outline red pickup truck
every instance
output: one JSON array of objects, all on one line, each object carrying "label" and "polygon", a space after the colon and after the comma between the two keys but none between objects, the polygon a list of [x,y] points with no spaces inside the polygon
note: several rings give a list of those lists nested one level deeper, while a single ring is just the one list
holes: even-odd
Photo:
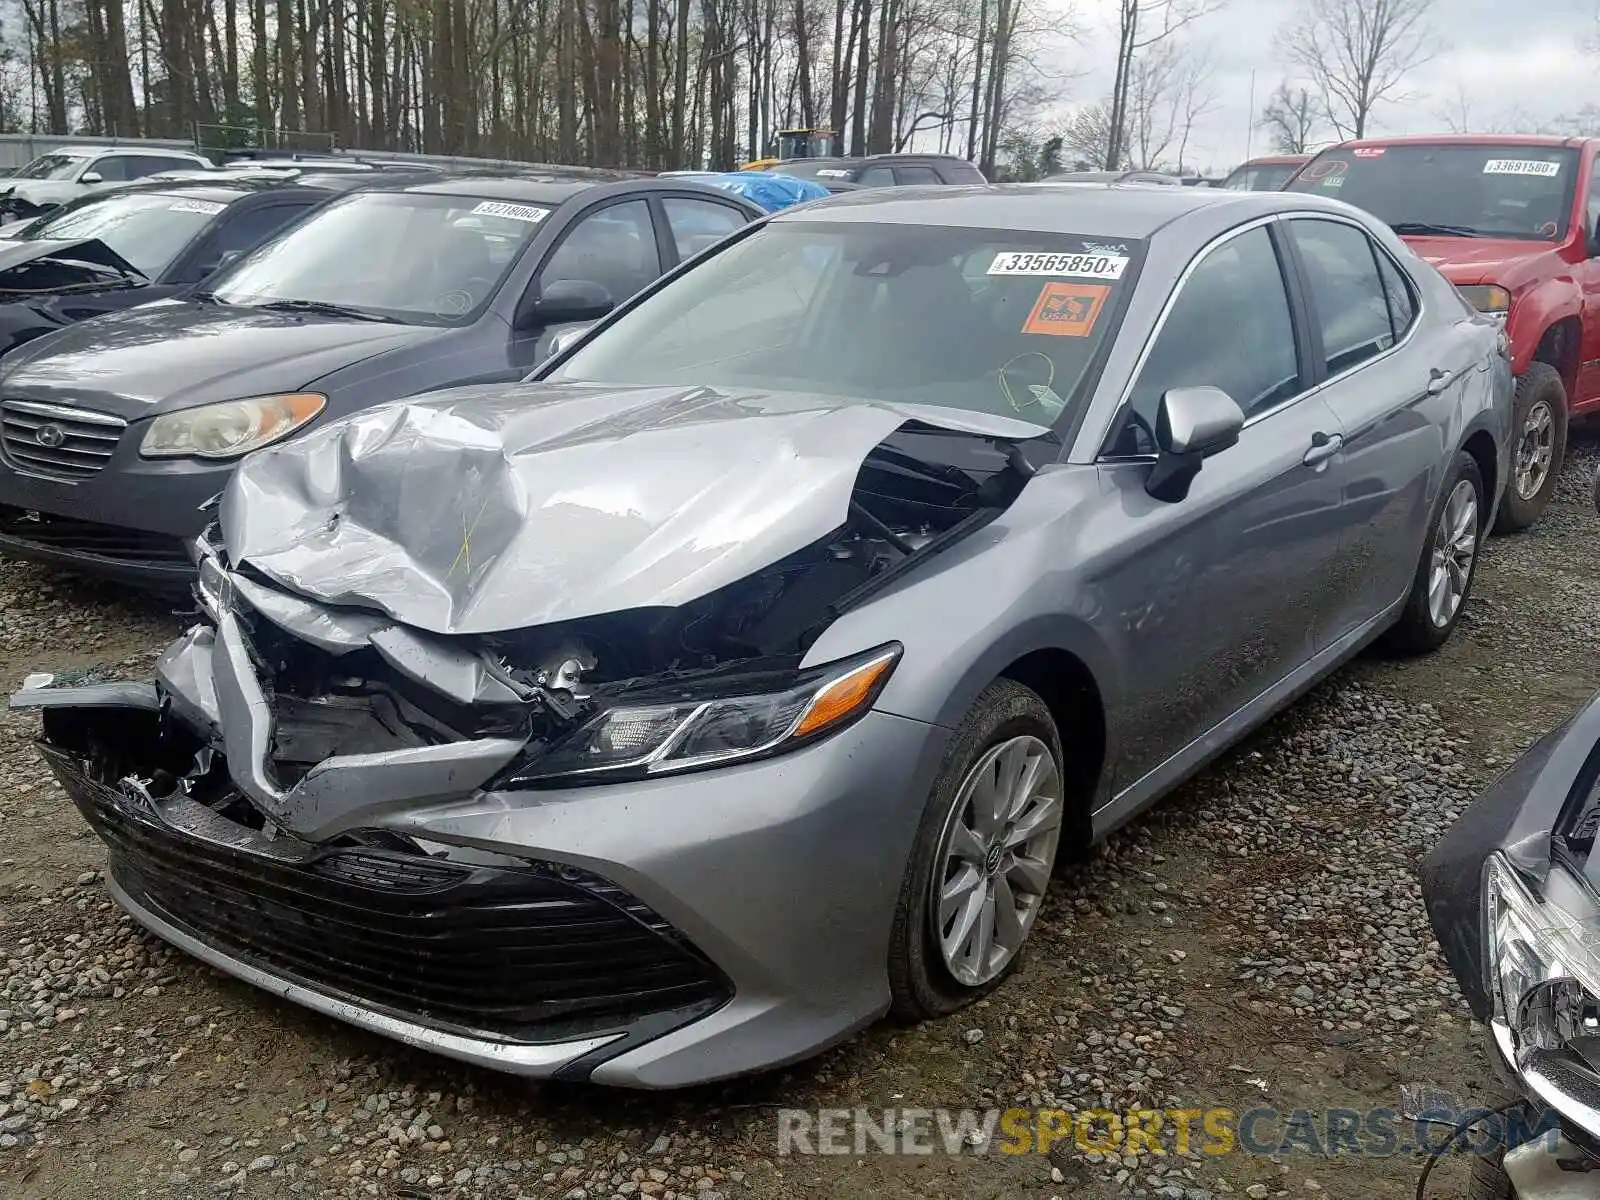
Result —
[{"label": "red pickup truck", "polygon": [[1500,509],[1496,532],[1509,532],[1529,527],[1548,504],[1564,459],[1569,418],[1600,410],[1600,179],[1595,168],[1600,138],[1437,135],[1343,142],[1316,155],[1287,183],[1287,189],[1334,197],[1363,208],[1390,225],[1422,258],[1436,266],[1481,311],[1504,314],[1517,381],[1512,476]]}]

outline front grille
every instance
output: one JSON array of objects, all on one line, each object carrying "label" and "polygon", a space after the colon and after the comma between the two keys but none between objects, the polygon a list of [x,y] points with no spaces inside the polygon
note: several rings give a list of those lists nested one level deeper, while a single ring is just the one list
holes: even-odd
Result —
[{"label": "front grille", "polygon": [[715,1009],[731,994],[725,980],[687,941],[641,901],[605,880],[539,863],[513,868],[450,863],[415,852],[355,846],[322,850],[303,862],[283,861],[201,839],[167,824],[153,803],[93,779],[78,756],[46,742],[41,749],[85,817],[111,849],[112,876],[139,903],[228,956],[278,975],[432,1027],[517,1041],[549,1041],[617,1030],[649,1014]]},{"label": "front grille", "polygon": [[27,470],[70,479],[88,478],[103,468],[111,458],[127,424],[123,419],[105,414],[30,401],[10,400],[0,402],[0,443],[12,464]]},{"label": "front grille", "polygon": [[0,533],[16,540],[33,544],[44,550],[93,554],[104,558],[138,564],[187,564],[190,560],[185,540],[176,537],[0,505]]}]

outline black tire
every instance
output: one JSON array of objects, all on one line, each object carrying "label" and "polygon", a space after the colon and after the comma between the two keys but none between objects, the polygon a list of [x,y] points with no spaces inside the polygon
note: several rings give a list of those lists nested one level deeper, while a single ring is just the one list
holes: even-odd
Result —
[{"label": "black tire", "polygon": [[[1480,554],[1484,532],[1483,525],[1487,508],[1486,489],[1476,461],[1466,451],[1459,451],[1446,477],[1431,514],[1410,592],[1401,616],[1383,638],[1388,649],[1403,654],[1425,653],[1437,649],[1448,640],[1466,605]],[[1435,545],[1448,502],[1462,480],[1470,482],[1475,493],[1477,508],[1477,536],[1460,601],[1445,623],[1439,624],[1430,613],[1429,594]]]},{"label": "black tire", "polygon": [[[1564,461],[1568,437],[1568,399],[1561,376],[1553,366],[1536,361],[1517,379],[1513,408],[1512,445],[1509,467],[1510,472],[1494,526],[1496,535],[1522,531],[1534,524],[1548,505],[1557,485]],[[1552,424],[1551,458],[1543,481],[1530,497],[1521,497],[1517,485],[1517,463],[1530,417],[1541,407],[1550,413]]]},{"label": "black tire", "polygon": [[952,975],[929,927],[927,907],[944,827],[967,776],[988,750],[1016,736],[1031,735],[1045,743],[1053,757],[1058,779],[1065,785],[1060,737],[1047,706],[1033,690],[1008,679],[998,679],[981,693],[951,740],[927,801],[903,880],[892,927],[888,969],[892,1000],[891,1015],[900,1020],[917,1021],[952,1013],[993,990],[1009,975],[1023,956],[1017,953],[998,975],[977,987],[965,986]]}]

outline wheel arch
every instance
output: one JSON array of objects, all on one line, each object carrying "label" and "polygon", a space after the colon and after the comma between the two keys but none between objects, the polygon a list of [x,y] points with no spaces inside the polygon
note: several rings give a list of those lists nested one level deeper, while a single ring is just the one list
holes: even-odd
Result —
[{"label": "wheel arch", "polygon": [[1551,321],[1541,335],[1528,362],[1544,362],[1553,367],[1560,375],[1567,394],[1569,406],[1576,393],[1577,377],[1580,360],[1582,330],[1580,318],[1574,313]]},{"label": "wheel arch", "polygon": [[1066,792],[1064,799],[1072,823],[1067,832],[1073,840],[1086,845],[1091,837],[1091,816],[1104,773],[1107,751],[1107,728],[1104,702],[1096,677],[1082,657],[1058,646],[1045,646],[1027,652],[1008,664],[998,676],[1027,687],[1038,695],[1051,713],[1061,741]]},{"label": "wheel arch", "polygon": [[1501,482],[1499,468],[1497,444],[1493,434],[1485,428],[1479,427],[1469,432],[1461,447],[1476,463],[1486,490],[1486,502],[1480,515],[1480,524],[1487,529],[1492,518],[1492,512],[1499,500]]}]

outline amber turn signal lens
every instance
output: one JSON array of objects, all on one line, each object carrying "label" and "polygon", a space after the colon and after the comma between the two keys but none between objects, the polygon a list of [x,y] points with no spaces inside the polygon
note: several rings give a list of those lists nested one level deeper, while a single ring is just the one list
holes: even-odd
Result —
[{"label": "amber turn signal lens", "polygon": [[898,650],[890,651],[835,679],[816,694],[790,736],[796,738],[811,736],[850,716],[872,700],[898,658]]}]

